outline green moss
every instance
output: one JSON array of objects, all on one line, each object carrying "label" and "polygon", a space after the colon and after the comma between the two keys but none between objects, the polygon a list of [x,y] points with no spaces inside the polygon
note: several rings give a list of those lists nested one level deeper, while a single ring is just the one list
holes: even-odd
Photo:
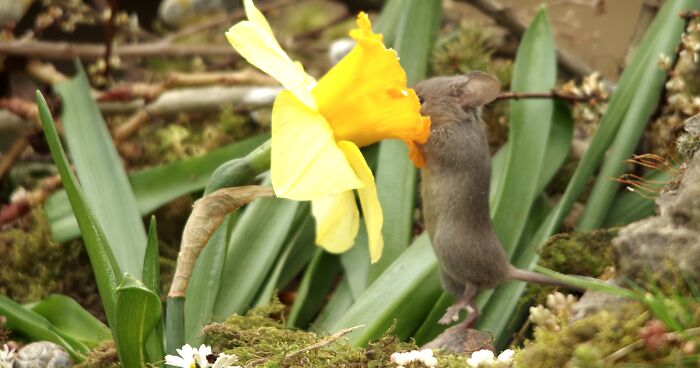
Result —
[{"label": "green moss", "polygon": [[[269,367],[390,367],[395,368],[394,364],[390,363],[390,354],[418,349],[413,342],[403,342],[388,332],[380,339],[369,343],[366,348],[353,347],[342,338],[333,341],[328,336],[291,328],[285,325],[283,320],[284,308],[277,300],[267,306],[253,309],[245,316],[233,315],[223,323],[205,326],[202,332],[205,343],[212,346],[214,353],[223,352],[238,355],[240,366]],[[466,367],[466,357],[436,353],[440,368]],[[301,350],[321,342],[326,342],[317,347],[300,353]],[[417,367],[420,365],[414,364],[407,367]]]},{"label": "green moss", "polygon": [[232,106],[226,106],[217,114],[181,114],[167,120],[156,121],[141,128],[128,142],[129,147],[127,155],[131,169],[157,165],[198,156],[241,139],[248,137],[261,130],[257,127],[246,117],[236,113]]},{"label": "green moss", "polygon": [[[606,268],[612,266],[612,247],[611,242],[617,233],[615,229],[602,229],[586,232],[555,234],[538,251],[540,256],[539,265],[566,274],[595,277],[599,276],[605,272]],[[556,288],[550,286],[530,284],[521,301],[523,303],[545,304],[546,297]]]},{"label": "green moss", "polygon": [[495,66],[492,56],[498,47],[499,38],[487,28],[468,23],[462,23],[457,29],[437,41],[432,54],[432,71],[438,75],[447,75],[462,74],[477,70],[486,71],[497,75],[503,85],[509,85],[511,72],[507,72]]},{"label": "green moss", "polygon": [[595,277],[600,276],[606,268],[612,265],[612,249],[611,242],[617,233],[616,229],[601,229],[587,232],[558,234],[551,237],[539,250],[540,260],[540,265],[563,273]]},{"label": "green moss", "polygon": [[700,136],[689,134],[683,134],[677,139],[676,144],[676,148],[678,153],[683,160],[690,160],[697,151],[700,150]]},{"label": "green moss", "polygon": [[110,340],[103,343],[95,349],[91,351],[91,353],[85,361],[75,366],[75,368],[118,368],[122,365],[119,363],[118,356],[114,342]]},{"label": "green moss", "polygon": [[601,359],[639,340],[639,332],[649,317],[649,313],[639,304],[631,302],[614,313],[603,311],[570,324],[562,326],[560,330],[556,331],[540,328],[535,329],[534,340],[526,342],[524,347],[516,353],[514,360],[515,367],[540,367],[544,368],[575,367],[604,367],[622,365],[628,363],[660,363],[667,362],[670,356],[675,355],[674,348],[670,346],[654,351],[645,348],[633,349],[615,361]]},{"label": "green moss", "polygon": [[101,304],[88,257],[81,241],[72,241],[60,245],[51,240],[48,224],[43,210],[37,208],[29,215],[17,221],[11,226],[0,232],[0,259],[0,293],[20,303],[26,303],[40,300],[52,293],[61,293],[72,297],[96,316],[104,318]]}]

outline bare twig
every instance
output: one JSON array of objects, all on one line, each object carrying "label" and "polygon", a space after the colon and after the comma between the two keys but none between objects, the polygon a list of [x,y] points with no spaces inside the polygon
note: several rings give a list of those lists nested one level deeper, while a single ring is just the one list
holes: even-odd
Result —
[{"label": "bare twig", "polygon": [[[307,352],[325,347],[336,341],[342,337],[355,330],[364,327],[364,325],[359,325],[352,327],[343,329],[315,343],[308,346],[292,352],[284,356],[282,360],[285,360]],[[246,368],[255,366],[268,360],[270,358],[266,357],[253,360],[249,362],[245,365]]]},{"label": "bare twig", "polygon": [[566,94],[556,90],[552,90],[551,92],[535,93],[528,93],[506,92],[501,93],[495,100],[512,99],[558,99],[573,102],[593,103],[601,99],[599,97],[583,95],[576,95]]},{"label": "bare twig", "polygon": [[614,362],[620,359],[634,351],[644,346],[645,344],[644,340],[641,339],[636,341],[631,344],[627,345],[604,358],[605,361],[610,362]]},{"label": "bare twig", "polygon": [[29,212],[31,208],[44,202],[49,196],[52,193],[61,186],[61,181],[60,176],[56,175],[42,180],[39,188],[31,192],[24,193],[23,197],[11,203],[0,208],[0,225],[10,223],[23,216]]},{"label": "bare twig", "polygon": [[35,122],[39,122],[38,108],[33,102],[21,98],[15,97],[10,97],[6,98],[0,98],[0,109],[5,109],[27,120],[30,120]]},{"label": "bare twig", "polygon": [[108,21],[106,25],[105,40],[105,49],[104,58],[105,68],[103,72],[103,75],[108,81],[111,70],[111,59],[114,39],[116,32],[115,21],[119,6],[119,0],[110,0],[109,3],[110,15]]},{"label": "bare twig", "polygon": [[[0,43],[0,55],[10,55],[52,59],[72,59],[76,57],[87,60],[95,60],[104,57],[107,48],[103,44],[36,41],[20,41],[14,40]],[[173,45],[156,42],[138,44],[114,45],[113,55],[121,57],[147,57],[162,56],[181,57],[197,55],[202,56],[216,56],[239,57],[229,45],[189,45],[179,44]]]},{"label": "bare twig", "polygon": [[327,23],[317,28],[300,34],[294,37],[296,41],[308,40],[316,38],[328,29],[333,27],[347,20],[354,15],[347,11],[343,11],[343,12],[334,18]]},{"label": "bare twig", "polygon": [[30,76],[35,79],[46,84],[53,85],[67,80],[68,78],[63,74],[58,71],[53,64],[49,63],[42,62],[37,60],[31,60],[27,65],[26,69]]},{"label": "bare twig", "polygon": [[214,85],[251,85],[270,86],[279,84],[276,80],[253,69],[247,69],[242,71],[230,72],[212,72],[188,74],[180,73],[173,73],[166,77],[163,82],[154,84],[132,83],[122,85],[100,93],[96,98],[99,102],[112,101],[127,101],[142,98],[147,101],[151,101],[167,90],[180,87],[190,87]]},{"label": "bare twig", "polygon": [[[230,23],[244,18],[245,14],[243,10],[238,10],[230,14],[223,14],[210,19],[204,22],[196,24],[190,27],[185,28],[177,32],[172,33],[161,40],[160,43],[170,43],[174,41],[221,25],[226,23]],[[278,0],[278,1],[261,4],[256,7],[264,14],[283,7],[293,3],[295,0]]]},{"label": "bare twig", "polygon": [[211,87],[185,88],[168,91],[159,96],[156,100],[133,113],[129,120],[113,130],[113,136],[117,145],[149,120],[158,117],[185,112],[212,112],[219,111],[223,105],[237,105],[237,112],[245,112],[249,108],[255,108],[261,106],[269,106],[282,88],[276,87],[209,86]]},{"label": "bare twig", "polygon": [[[499,25],[506,29],[516,37],[521,39],[527,27],[525,24],[518,20],[516,15],[510,7],[504,6],[493,0],[460,0],[471,5],[478,10],[491,18]],[[557,56],[559,65],[568,73],[574,76],[582,77],[592,73],[592,69],[577,57],[563,50],[557,50]]]},{"label": "bare twig", "polygon": [[7,172],[9,172],[11,168],[17,160],[29,145],[29,141],[26,135],[25,135],[14,142],[8,151],[3,154],[0,158],[0,179],[2,179]]}]

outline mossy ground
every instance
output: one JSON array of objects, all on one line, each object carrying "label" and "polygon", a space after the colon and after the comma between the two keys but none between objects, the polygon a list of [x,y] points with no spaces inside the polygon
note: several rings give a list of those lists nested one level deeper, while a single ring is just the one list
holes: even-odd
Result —
[{"label": "mossy ground", "polygon": [[[176,116],[158,119],[139,129],[138,133],[121,145],[121,152],[125,157],[130,170],[159,165],[202,155],[212,150],[251,136],[265,129],[254,123],[248,118],[236,113],[231,106],[223,107],[218,113],[206,114],[181,114]],[[120,123],[114,120],[115,126]]]},{"label": "mossy ground", "polygon": [[604,273],[607,267],[612,266],[612,249],[611,242],[617,232],[615,229],[603,229],[585,232],[557,234],[549,239],[539,250],[540,259],[539,264],[562,273],[586,276],[597,277]]},{"label": "mossy ground", "polygon": [[[419,349],[413,342],[402,342],[389,332],[378,340],[370,342],[366,348],[352,346],[342,338],[335,340],[314,333],[287,327],[282,319],[284,306],[275,301],[266,307],[253,309],[245,316],[233,315],[222,324],[212,324],[205,327],[202,332],[205,343],[211,345],[214,352],[224,352],[237,355],[240,360],[238,364],[260,367],[397,367],[389,361],[392,353]],[[437,353],[438,367],[466,367],[466,357]],[[320,347],[301,352],[304,349],[320,342],[328,342]],[[420,367],[416,363],[407,367]]]},{"label": "mossy ground", "polygon": [[121,367],[118,357],[115,345],[112,341],[107,341],[91,351],[91,353],[86,360],[75,366],[75,368],[117,368]]},{"label": "mossy ground", "polygon": [[0,236],[0,293],[20,303],[34,302],[40,300],[53,293],[65,294],[73,298],[95,315],[104,319],[102,308],[90,263],[81,241],[72,241],[61,244],[52,241],[46,217],[43,210],[37,209],[27,216],[4,228]]},{"label": "mossy ground", "polygon": [[[565,233],[553,235],[538,251],[540,256],[539,265],[564,274],[594,277],[600,277],[612,264],[612,240],[617,233],[616,229],[602,229],[587,232]],[[549,286],[530,284],[524,298],[524,302],[534,301],[535,304],[544,304],[545,297],[555,289]]]},{"label": "mossy ground", "polygon": [[681,340],[653,346],[642,338],[642,332],[651,315],[645,307],[635,302],[631,302],[614,312],[602,311],[570,324],[562,323],[558,330],[536,327],[532,341],[527,341],[524,347],[515,354],[514,367],[539,367],[543,368],[580,367],[617,367],[636,366],[697,367],[698,361],[693,351],[683,351],[686,341]]}]

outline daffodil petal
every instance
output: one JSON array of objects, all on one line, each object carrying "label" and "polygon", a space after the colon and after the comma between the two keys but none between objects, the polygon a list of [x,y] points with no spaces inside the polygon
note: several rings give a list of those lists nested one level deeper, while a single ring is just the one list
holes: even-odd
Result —
[{"label": "daffodil petal", "polygon": [[341,253],[347,250],[353,246],[359,227],[359,212],[357,208],[353,191],[346,191],[341,193],[312,200],[311,203],[312,214],[316,220],[316,243],[331,253]]},{"label": "daffodil petal", "polygon": [[274,104],[272,114],[272,133],[271,176],[273,187],[277,196],[296,200],[310,200],[363,187],[365,183],[358,178],[342,150],[337,146],[330,128],[324,117],[319,113],[309,109],[288,91],[281,91]]},{"label": "daffodil petal", "polygon": [[373,175],[362,154],[358,147],[354,143],[347,141],[339,141],[338,146],[345,154],[359,179],[365,183],[365,188],[358,189],[358,193],[362,207],[365,224],[367,230],[369,247],[371,262],[374,263],[378,261],[382,255],[383,245],[382,229],[383,223],[383,212],[378,197],[375,183]]},{"label": "daffodil petal", "polygon": [[229,43],[250,63],[279,81],[283,86],[294,94],[304,105],[313,110],[317,110],[317,105],[311,92],[317,82],[305,72],[301,64],[293,61],[281,48],[272,34],[256,23],[251,21],[242,21],[231,27],[226,34]]},{"label": "daffodil petal", "polygon": [[252,0],[244,0],[244,8],[247,19],[268,33],[274,38],[272,30],[269,24],[264,16],[260,10],[256,8]]},{"label": "daffodil petal", "polygon": [[[421,106],[415,91],[406,86],[407,81],[406,72],[401,68],[396,51],[384,48],[381,35],[372,33],[369,18],[365,13],[360,13],[357,19],[358,29],[351,31],[351,35],[357,42],[356,46],[324,76],[319,80],[313,92],[320,111],[330,123],[337,140],[348,140],[362,147],[389,138],[401,139],[411,147],[420,144],[426,143],[430,132],[430,119],[420,115]],[[411,149],[411,157],[419,167],[422,163],[422,155],[419,150]]]}]

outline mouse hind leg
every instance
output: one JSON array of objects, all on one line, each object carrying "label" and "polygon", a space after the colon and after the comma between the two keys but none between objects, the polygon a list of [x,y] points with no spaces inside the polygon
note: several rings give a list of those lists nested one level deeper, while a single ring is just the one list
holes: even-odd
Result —
[{"label": "mouse hind leg", "polygon": [[438,322],[441,324],[446,325],[455,322],[459,319],[459,314],[461,310],[466,310],[469,314],[467,318],[463,323],[464,327],[469,327],[475,322],[479,315],[478,309],[473,302],[474,299],[479,290],[479,287],[473,284],[462,284],[451,277],[442,270],[440,274],[443,286],[449,292],[457,297],[457,299],[454,304],[447,309],[445,313]]}]

